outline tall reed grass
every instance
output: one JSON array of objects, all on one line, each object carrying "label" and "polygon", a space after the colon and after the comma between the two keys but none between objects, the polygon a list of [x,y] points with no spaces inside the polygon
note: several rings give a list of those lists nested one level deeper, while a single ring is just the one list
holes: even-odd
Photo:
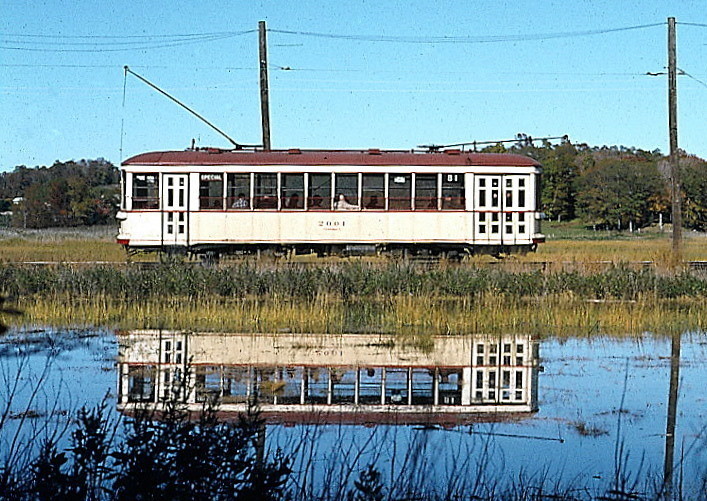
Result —
[{"label": "tall reed grass", "polygon": [[560,334],[664,332],[678,329],[703,329],[707,311],[707,278],[686,272],[662,274],[649,269],[633,269],[619,265],[602,271],[519,271],[451,266],[430,269],[408,264],[375,264],[358,262],[313,267],[241,265],[216,269],[179,265],[167,265],[149,269],[130,267],[121,269],[101,266],[85,268],[0,265],[0,294],[21,298],[20,306],[25,309],[24,323],[65,325],[84,324],[144,328],[161,327],[256,332],[285,330],[299,332],[402,332],[422,334],[525,331]]},{"label": "tall reed grass", "polygon": [[78,268],[68,266],[38,267],[0,265],[0,293],[13,296],[39,295],[44,297],[65,294],[74,297],[94,297],[98,295],[123,299],[142,300],[153,298],[187,297],[194,298],[243,298],[248,297],[310,300],[323,295],[339,298],[406,295],[425,297],[472,297],[490,293],[508,298],[537,297],[568,293],[578,298],[635,300],[642,296],[651,296],[658,300],[685,297],[699,298],[707,296],[707,276],[687,272],[659,273],[651,269],[635,269],[619,265],[599,271],[581,269],[557,271],[513,271],[498,269],[463,267],[437,267],[430,269],[408,264],[377,264],[351,262],[313,267],[291,266],[261,266],[246,264],[216,269],[184,265],[166,265],[148,269],[136,267],[120,268],[101,266]]},{"label": "tall reed grass", "polygon": [[137,302],[99,296],[79,300],[68,296],[24,298],[19,304],[26,314],[15,321],[30,325],[88,325],[127,328],[160,328],[231,332],[380,333],[399,334],[413,343],[426,345],[433,335],[446,334],[501,333],[531,333],[541,337],[546,336],[641,335],[647,332],[666,334],[688,330],[707,330],[707,304],[703,301],[687,298],[656,302],[651,298],[640,298],[634,302],[592,303],[566,294],[534,299],[505,298],[492,294],[486,294],[472,299],[436,299],[411,296],[398,296],[383,300],[360,299],[345,301],[327,296],[321,296],[309,301],[295,300],[201,298],[173,297],[165,300],[153,299]]}]

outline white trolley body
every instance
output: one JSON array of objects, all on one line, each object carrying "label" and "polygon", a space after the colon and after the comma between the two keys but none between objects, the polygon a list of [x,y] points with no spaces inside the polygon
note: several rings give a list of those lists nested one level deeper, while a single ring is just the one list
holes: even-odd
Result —
[{"label": "white trolley body", "polygon": [[197,150],[145,153],[128,159],[122,163],[122,196],[118,242],[131,249],[182,251],[196,253],[252,252],[266,249],[325,254],[356,254],[391,251],[433,254],[455,254],[533,251],[544,238],[540,232],[539,193],[541,166],[533,159],[519,155],[474,153],[451,150],[436,152],[388,151],[313,151],[293,149],[276,151],[251,151]]}]

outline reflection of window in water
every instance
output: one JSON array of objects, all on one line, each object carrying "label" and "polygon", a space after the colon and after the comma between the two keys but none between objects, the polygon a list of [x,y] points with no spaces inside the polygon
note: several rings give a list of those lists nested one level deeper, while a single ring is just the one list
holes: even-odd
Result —
[{"label": "reflection of window in water", "polygon": [[359,371],[359,404],[366,405],[380,405],[381,403],[382,368],[370,368],[361,368]]},{"label": "reflection of window in water", "polygon": [[221,378],[221,371],[219,366],[197,366],[194,373],[195,389],[195,398],[197,402],[203,402],[216,397],[220,396]]},{"label": "reflection of window in water", "polygon": [[385,404],[408,404],[408,368],[385,368],[385,387],[386,391],[385,396]]},{"label": "reflection of window in water", "polygon": [[300,367],[290,367],[292,368],[280,369],[280,380],[282,384],[282,388],[280,392],[277,396],[277,403],[285,405],[290,404],[301,404],[301,384],[304,373],[304,368]]},{"label": "reflection of window in water", "polygon": [[461,403],[462,388],[463,382],[463,369],[439,369],[439,384],[438,388],[440,405],[460,405]]},{"label": "reflection of window in water", "polygon": [[256,368],[254,371],[254,378],[255,390],[258,396],[258,400],[262,403],[275,403],[275,397],[281,393],[284,388],[284,383],[280,381],[278,376],[277,371],[274,367],[267,367],[265,368]]},{"label": "reflection of window in water", "polygon": [[332,390],[332,403],[339,404],[351,404],[355,403],[356,376],[357,372],[355,369],[341,368],[335,368],[331,370]]},{"label": "reflection of window in water", "polygon": [[422,368],[412,368],[412,405],[430,405],[434,404],[434,369]]},{"label": "reflection of window in water", "polygon": [[335,368],[331,370],[332,392],[332,403],[355,403],[356,372],[355,370],[340,368]]},{"label": "reflection of window in water", "polygon": [[329,372],[327,368],[307,368],[306,376],[304,384],[304,390],[305,403],[322,404],[328,404]]},{"label": "reflection of window in water", "polygon": [[249,395],[250,371],[249,367],[225,367],[223,373],[223,390],[222,403],[246,403]]},{"label": "reflection of window in water", "polygon": [[151,402],[155,400],[155,389],[156,367],[153,365],[145,365],[143,366],[133,366],[128,368],[128,402]]}]

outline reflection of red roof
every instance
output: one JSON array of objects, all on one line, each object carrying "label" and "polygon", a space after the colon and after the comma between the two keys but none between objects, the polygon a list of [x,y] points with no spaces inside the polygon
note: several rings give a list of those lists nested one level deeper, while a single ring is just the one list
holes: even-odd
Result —
[{"label": "reflection of red roof", "polygon": [[[454,411],[453,412],[425,411],[407,412],[384,409],[376,410],[364,410],[353,412],[338,412],[333,408],[331,411],[261,411],[260,416],[268,424],[274,424],[288,426],[301,425],[353,425],[370,427],[381,425],[414,425],[424,427],[430,426],[448,428],[479,423],[491,423],[514,422],[529,418],[534,412],[519,411],[479,412],[475,413]],[[217,412],[218,418],[223,421],[231,421],[236,420],[244,413],[240,412],[222,410]],[[121,407],[120,412],[126,415],[133,415],[132,409]],[[198,416],[199,411],[194,411],[191,415],[195,420]],[[155,412],[158,417],[160,412]]]},{"label": "reflection of red roof", "polygon": [[202,150],[172,151],[143,153],[125,160],[122,165],[183,166],[200,165],[365,165],[388,166],[392,165],[419,166],[492,166],[515,167],[540,167],[539,163],[533,159],[522,155],[508,154],[461,152],[457,150],[450,150],[434,153],[416,153],[409,151],[396,151],[374,150],[363,151],[345,150],[277,150],[267,151],[206,149]]},{"label": "reflection of red roof", "polygon": [[[429,412],[423,413],[393,412],[382,410],[381,411],[349,412],[327,412],[323,413],[299,412],[264,412],[260,415],[269,424],[295,425],[299,424],[318,425],[357,425],[362,426],[397,425],[439,426],[447,428],[478,423],[492,423],[518,421],[529,417],[531,413],[526,412],[472,413],[463,413],[455,412],[447,413]],[[222,413],[220,417],[224,419],[229,419],[229,413]],[[230,413],[230,418],[236,417],[234,413]]]}]

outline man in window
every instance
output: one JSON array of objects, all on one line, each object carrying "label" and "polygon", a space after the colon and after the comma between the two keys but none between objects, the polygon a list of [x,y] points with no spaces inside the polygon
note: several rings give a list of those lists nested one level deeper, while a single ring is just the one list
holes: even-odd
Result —
[{"label": "man in window", "polygon": [[233,202],[232,207],[232,208],[241,209],[245,209],[249,207],[249,205],[248,201],[245,197],[245,193],[239,193],[237,199]]}]

